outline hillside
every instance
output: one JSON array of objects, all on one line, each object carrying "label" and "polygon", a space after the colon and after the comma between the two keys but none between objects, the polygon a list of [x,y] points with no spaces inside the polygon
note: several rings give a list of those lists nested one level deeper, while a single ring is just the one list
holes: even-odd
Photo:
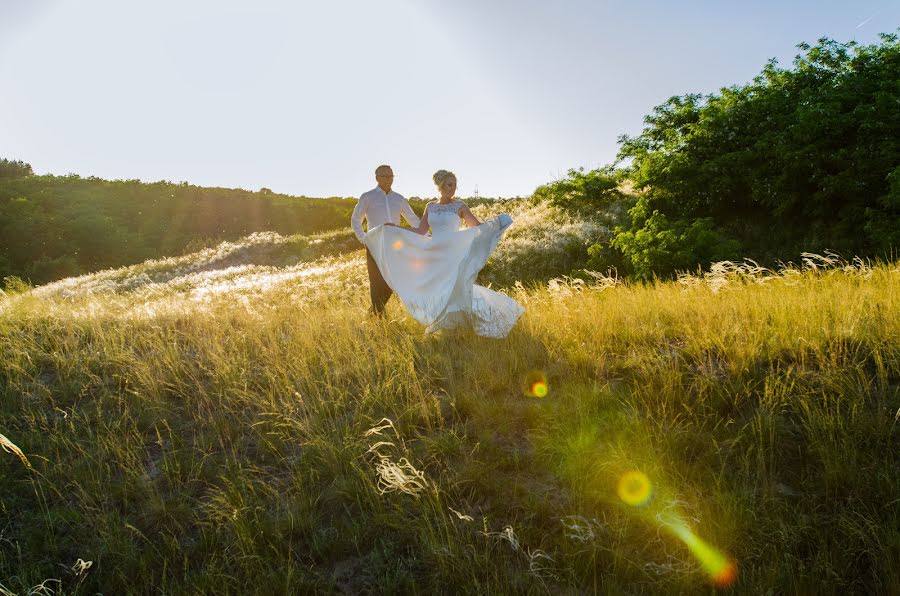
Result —
[{"label": "hillside", "polygon": [[214,188],[164,181],[147,183],[136,180],[106,180],[95,177],[35,175],[0,176],[0,277],[15,276],[38,285],[63,278],[185,253],[239,239],[252,233],[273,231],[282,234],[313,234],[346,226],[356,202],[353,198],[319,199],[278,194],[264,188],[257,193],[240,189]]},{"label": "hillside", "polygon": [[387,322],[369,320],[363,254],[348,231],[309,237],[262,234],[188,255],[83,276],[0,297],[0,430],[23,454],[0,457],[0,589],[23,593],[37,585],[67,593],[181,592],[267,592],[692,593],[730,584],[743,593],[888,593],[900,591],[900,520],[897,418],[900,401],[900,267],[814,255],[778,271],[725,262],[673,282],[629,283],[599,274],[545,281],[571,238],[606,234],[541,205],[507,205],[517,220],[480,279],[510,293],[528,309],[509,337],[499,342],[457,332],[426,336],[393,299]]}]

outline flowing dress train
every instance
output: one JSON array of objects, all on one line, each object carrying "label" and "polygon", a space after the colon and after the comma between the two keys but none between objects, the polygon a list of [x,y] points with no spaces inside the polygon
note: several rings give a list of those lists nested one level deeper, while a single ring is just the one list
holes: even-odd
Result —
[{"label": "flowing dress train", "polygon": [[512,220],[508,214],[502,214],[485,221],[479,226],[460,230],[459,203],[443,205],[432,202],[428,215],[432,236],[423,236],[397,226],[378,226],[368,231],[364,239],[386,282],[397,295],[411,316],[427,327],[426,332],[469,326],[479,335],[498,338],[506,337],[525,309],[509,296],[475,284],[475,279]]}]

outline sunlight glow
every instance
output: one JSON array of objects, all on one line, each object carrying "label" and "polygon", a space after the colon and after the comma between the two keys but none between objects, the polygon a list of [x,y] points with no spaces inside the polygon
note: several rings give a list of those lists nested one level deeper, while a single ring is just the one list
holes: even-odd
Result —
[{"label": "sunlight glow", "polygon": [[404,243],[402,239],[398,239],[393,242],[392,246],[395,251],[398,251],[402,249],[404,245]]}]

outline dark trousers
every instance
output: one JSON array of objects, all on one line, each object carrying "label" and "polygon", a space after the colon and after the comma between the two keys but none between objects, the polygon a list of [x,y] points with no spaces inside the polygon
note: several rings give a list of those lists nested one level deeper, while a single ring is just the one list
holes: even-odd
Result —
[{"label": "dark trousers", "polygon": [[384,279],[373,257],[367,247],[366,251],[367,259],[367,266],[370,288],[370,295],[372,304],[371,311],[375,314],[380,316],[384,314],[386,304],[393,292]]}]

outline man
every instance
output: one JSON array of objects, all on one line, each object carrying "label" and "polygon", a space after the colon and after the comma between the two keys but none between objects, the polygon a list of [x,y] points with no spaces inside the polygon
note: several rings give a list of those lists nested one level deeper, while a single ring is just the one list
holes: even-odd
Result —
[{"label": "man", "polygon": [[[368,229],[387,223],[399,224],[401,214],[412,227],[418,227],[420,222],[405,198],[391,189],[394,177],[392,169],[389,165],[380,165],[375,171],[377,187],[363,194],[356,205],[351,218],[351,226],[357,238],[362,242],[365,235],[362,224],[365,217]],[[384,315],[385,305],[393,292],[384,279],[373,257],[367,247],[366,251],[368,276],[370,284],[371,312],[379,316]]]}]

